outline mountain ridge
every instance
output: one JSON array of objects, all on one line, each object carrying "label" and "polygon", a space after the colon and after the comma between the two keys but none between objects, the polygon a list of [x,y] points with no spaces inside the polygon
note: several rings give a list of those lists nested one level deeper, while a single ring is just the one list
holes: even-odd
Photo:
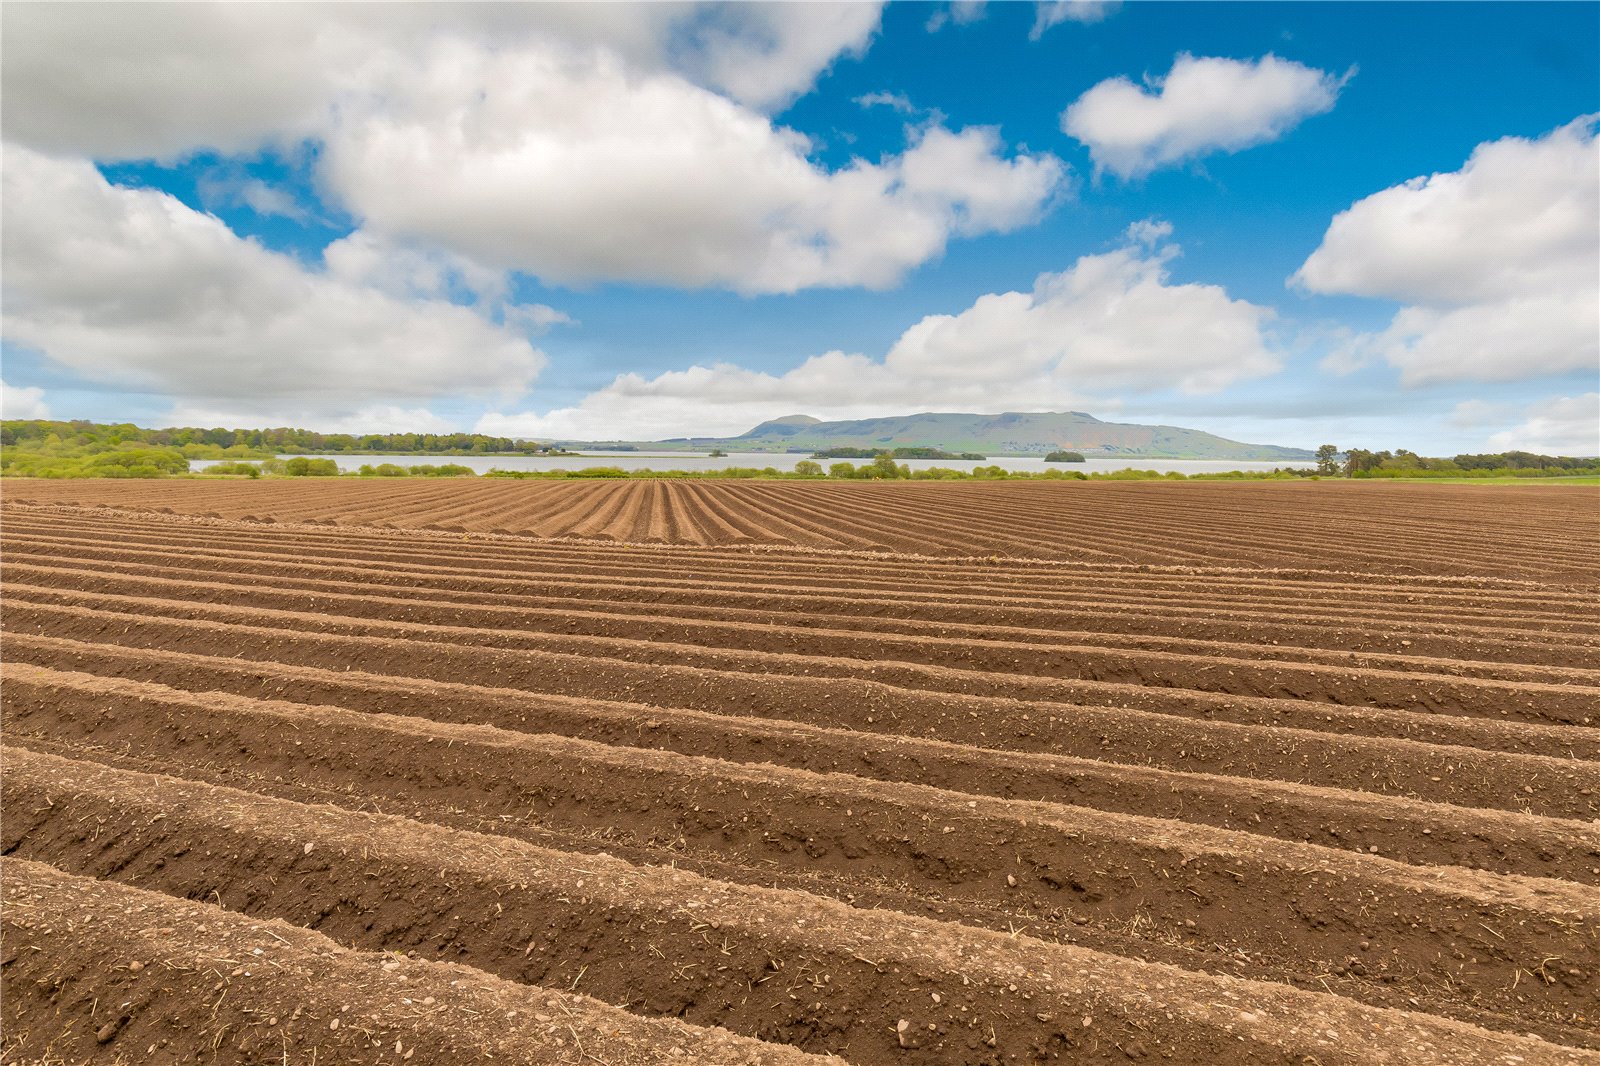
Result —
[{"label": "mountain ridge", "polygon": [[1307,449],[1236,441],[1198,430],[1173,426],[1107,422],[1085,412],[1007,412],[990,415],[954,412],[933,412],[863,419],[824,421],[802,413],[770,419],[735,437],[685,437],[654,441],[559,441],[564,447],[650,447],[670,450],[711,448],[752,452],[807,452],[838,447],[878,448],[931,447],[951,451],[1013,456],[1041,455],[1056,450],[1079,451],[1087,457],[1108,457],[1258,461],[1311,459],[1315,454]]}]

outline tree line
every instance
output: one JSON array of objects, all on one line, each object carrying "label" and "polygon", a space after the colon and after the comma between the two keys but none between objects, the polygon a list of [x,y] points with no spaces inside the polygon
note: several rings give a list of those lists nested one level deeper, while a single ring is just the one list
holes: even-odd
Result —
[{"label": "tree line", "polygon": [[558,448],[546,443],[472,433],[408,433],[370,434],[327,433],[295,428],[234,429],[190,427],[147,429],[131,424],[102,424],[86,421],[7,420],[0,423],[0,445],[22,447],[62,455],[110,450],[130,445],[176,449],[189,458],[264,458],[280,454],[313,453],[335,454],[400,453],[464,455],[512,454],[562,454]]},{"label": "tree line", "polygon": [[1405,449],[1374,451],[1356,448],[1342,451],[1334,444],[1323,444],[1315,453],[1317,465],[1315,472],[1318,476],[1358,478],[1463,477],[1505,476],[1524,477],[1600,474],[1600,457],[1549,456],[1517,450],[1499,453],[1459,454],[1451,458],[1427,457]]}]

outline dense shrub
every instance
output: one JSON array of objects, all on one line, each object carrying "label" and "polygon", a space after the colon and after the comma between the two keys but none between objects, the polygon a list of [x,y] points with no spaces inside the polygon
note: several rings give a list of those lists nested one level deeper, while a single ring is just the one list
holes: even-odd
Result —
[{"label": "dense shrub", "polygon": [[46,478],[157,478],[188,472],[188,459],[175,449],[159,449],[127,447],[85,455],[60,455],[31,450],[15,444],[0,453],[0,471],[7,475]]},{"label": "dense shrub", "polygon": [[358,468],[357,475],[361,477],[448,477],[477,476],[472,468],[462,464],[419,464],[408,466],[403,466],[393,463],[364,464]]},{"label": "dense shrub", "polygon": [[284,475],[294,477],[303,476],[322,477],[339,475],[338,463],[332,459],[315,459],[303,456],[297,456],[282,463]]},{"label": "dense shrub", "polygon": [[136,448],[102,453],[91,456],[83,461],[84,472],[82,476],[93,477],[158,477],[170,474],[187,473],[190,461],[176,449],[156,449]]},{"label": "dense shrub", "polygon": [[[1152,470],[1136,469],[1129,469],[1105,472],[1098,472],[1090,475],[1092,479],[1101,480],[1132,481],[1159,480],[1164,476],[1159,472]],[[1181,479],[1185,476],[1178,473],[1177,478]]]}]

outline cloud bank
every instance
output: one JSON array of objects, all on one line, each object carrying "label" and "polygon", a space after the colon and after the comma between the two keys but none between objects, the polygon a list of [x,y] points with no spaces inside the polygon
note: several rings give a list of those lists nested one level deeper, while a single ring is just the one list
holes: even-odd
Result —
[{"label": "cloud bank", "polygon": [[1592,392],[1578,396],[1558,397],[1527,408],[1525,421],[1507,430],[1493,434],[1488,442],[1493,450],[1523,450],[1543,454],[1586,456],[1600,455],[1600,393]]},{"label": "cloud bank", "polygon": [[[1010,153],[993,127],[908,126],[904,150],[828,168],[814,161],[811,142],[770,118],[839,62],[863,53],[880,25],[880,4],[338,5],[151,4],[102,7],[8,5],[0,16],[5,123],[5,340],[43,353],[89,380],[171,396],[184,416],[214,420],[435,425],[425,403],[508,403],[531,387],[545,358],[525,337],[572,321],[556,307],[511,303],[515,273],[569,286],[621,282],[766,294],[839,286],[890,287],[959,238],[1009,231],[1034,221],[1071,187],[1066,167],[1050,153]],[[304,222],[311,209],[248,171],[243,160],[260,151],[300,152],[309,144],[316,198],[357,225],[309,265],[238,237],[221,222],[157,191],[111,187],[88,160],[184,160],[201,151],[223,155],[195,180],[202,204]]]},{"label": "cloud bank", "polygon": [[297,139],[324,129],[331,112],[370,93],[388,65],[425,56],[441,40],[481,53],[552,49],[575,55],[603,50],[643,73],[671,73],[758,109],[779,106],[803,92],[841,56],[861,54],[878,28],[881,4],[775,4],[610,3],[600,4],[348,4],[314,7],[292,4],[208,4],[153,2],[128,5],[6,5],[1,42],[8,138],[47,151],[98,158],[170,158],[203,146],[226,153],[250,150],[280,138]]},{"label": "cloud bank", "polygon": [[46,419],[50,418],[50,409],[44,398],[44,389],[36,387],[15,387],[0,380],[0,418],[21,420]]},{"label": "cloud bank", "polygon": [[328,189],[377,233],[428,242],[490,266],[569,284],[619,280],[687,287],[719,286],[745,293],[786,293],[813,286],[889,286],[910,269],[940,254],[951,237],[1008,231],[1035,220],[1065,179],[1063,166],[1047,154],[1005,159],[995,130],[925,128],[901,155],[827,171],[808,160],[809,143],[735,103],[670,76],[640,77],[604,55],[575,61],[527,52],[483,57],[437,56],[414,94],[385,96],[383,110],[345,120],[326,147],[321,173]]},{"label": "cloud bank", "polygon": [[[204,147],[233,154],[314,141],[319,192],[386,245],[422,244],[497,271],[520,271],[557,284],[623,282],[781,294],[818,286],[887,286],[943,252],[950,239],[1007,231],[1036,220],[1065,186],[1066,168],[1049,153],[1009,154],[991,127],[913,129],[904,152],[829,169],[812,162],[809,141],[767,114],[810,87],[834,62],[865,50],[881,19],[877,4],[340,5],[157,5],[11,5],[4,10],[6,137],[42,152],[100,159],[175,158]],[[257,184],[217,190],[263,213],[290,215],[294,203]]]},{"label": "cloud bank", "polygon": [[1461,380],[1514,380],[1600,367],[1600,151],[1594,116],[1586,116],[1536,139],[1510,137],[1479,145],[1459,171],[1416,178],[1367,197],[1334,218],[1321,243],[1291,280],[1311,292],[1388,299],[1404,304],[1384,331],[1355,337],[1329,360],[1331,370],[1348,370],[1379,358],[1398,368],[1405,385]]},{"label": "cloud bank", "polygon": [[1280,364],[1263,331],[1273,312],[1230,296],[1218,286],[1171,283],[1168,266],[1179,250],[1165,242],[1170,226],[1144,222],[1123,248],[1081,258],[1066,272],[1040,275],[1031,291],[984,295],[958,314],[928,316],[906,330],[881,360],[837,351],[811,358],[784,374],[768,374],[728,364],[697,366],[648,378],[624,374],[577,405],[542,415],[492,414],[478,423],[481,432],[582,439],[667,437],[695,433],[739,433],[761,419],[799,411],[834,418],[940,409],[987,412],[1055,409],[1091,403],[1094,390],[1173,388],[1195,393],[1215,391],[1237,381],[1276,372]]},{"label": "cloud bank", "polygon": [[155,190],[114,187],[91,165],[7,146],[3,166],[3,268],[6,287],[3,327],[7,340],[38,351],[91,380],[182,397],[185,404],[256,422],[293,416],[306,420],[346,417],[362,409],[399,404],[420,406],[440,397],[510,398],[530,387],[545,358],[522,337],[463,306],[437,299],[403,299],[377,288],[316,271],[232,233],[223,223]]}]

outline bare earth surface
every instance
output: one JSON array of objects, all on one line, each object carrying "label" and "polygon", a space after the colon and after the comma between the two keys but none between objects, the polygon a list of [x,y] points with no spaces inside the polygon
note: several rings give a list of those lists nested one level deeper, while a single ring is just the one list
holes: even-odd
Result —
[{"label": "bare earth surface", "polygon": [[685,482],[9,482],[4,485],[3,1061],[126,1062],[906,1063],[1600,1064],[1600,500],[1589,488],[1314,484],[872,484]]},{"label": "bare earth surface", "polygon": [[249,521],[388,527],[624,542],[702,545],[779,545],[947,556],[992,555],[1095,563],[1341,569],[1370,573],[1464,575],[1600,582],[1600,523],[1594,489],[1568,486],[1386,484],[1382,482],[1193,483],[956,483],[589,480],[278,480],[260,481],[12,481],[5,488],[13,502],[66,503]]}]

